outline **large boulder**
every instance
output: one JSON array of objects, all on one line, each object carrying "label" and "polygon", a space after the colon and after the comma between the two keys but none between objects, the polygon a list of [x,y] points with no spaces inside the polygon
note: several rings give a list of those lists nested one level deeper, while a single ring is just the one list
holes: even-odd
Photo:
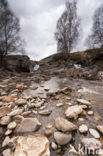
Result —
[{"label": "large boulder", "polygon": [[19,136],[17,147],[16,145],[16,149],[14,153],[14,156],[50,156],[49,143],[48,139],[44,136],[38,135],[28,135],[30,136],[20,137]]},{"label": "large boulder", "polygon": [[24,55],[10,55],[6,57],[4,63],[4,65],[7,70],[21,72],[29,72],[33,71],[34,65],[28,56]]}]

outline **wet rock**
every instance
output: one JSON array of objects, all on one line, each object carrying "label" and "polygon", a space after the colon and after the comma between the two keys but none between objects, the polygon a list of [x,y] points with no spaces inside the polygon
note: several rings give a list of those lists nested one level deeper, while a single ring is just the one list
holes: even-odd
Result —
[{"label": "wet rock", "polygon": [[64,105],[65,104],[61,103],[59,103],[55,106],[60,107]]},{"label": "wet rock", "polygon": [[17,84],[16,87],[16,89],[22,89],[20,90],[24,89],[24,85],[22,84]]},{"label": "wet rock", "polygon": [[15,123],[20,123],[24,118],[24,117],[20,115],[17,115],[13,117],[13,121],[17,122]]},{"label": "wet rock", "polygon": [[41,115],[45,115],[43,116],[50,115],[52,112],[52,110],[44,110],[37,112]]},{"label": "wet rock", "polygon": [[71,122],[63,118],[59,117],[58,116],[55,120],[55,124],[57,129],[64,132],[76,130],[77,128],[78,127]]},{"label": "wet rock", "polygon": [[90,106],[92,104],[88,101],[83,99],[77,99],[77,102],[84,105]]},{"label": "wet rock", "polygon": [[50,129],[53,127],[52,123],[48,123],[45,127],[45,128]]},{"label": "wet rock", "polygon": [[16,145],[16,149],[14,153],[14,156],[25,156],[25,154],[28,156],[50,156],[49,143],[48,139],[46,137],[39,135],[28,135],[30,136],[20,137],[19,136],[17,147]]},{"label": "wet rock", "polygon": [[72,137],[72,135],[70,134],[66,134],[59,132],[55,132],[54,134],[54,138],[57,144],[61,145],[65,145],[71,141]]},{"label": "wet rock", "polygon": [[103,134],[103,125],[98,125],[97,128],[99,132]]},{"label": "wet rock", "polygon": [[100,145],[102,145],[100,141],[94,138],[83,138],[81,141],[81,142],[83,145],[84,146],[88,149],[92,149],[96,150],[102,146]]},{"label": "wet rock", "polygon": [[30,86],[29,88],[33,90],[35,90],[39,88],[36,86]]},{"label": "wet rock", "polygon": [[27,112],[23,112],[22,115],[25,116],[32,114],[31,113],[31,111],[25,111]]},{"label": "wet rock", "polygon": [[79,127],[80,134],[81,133],[87,133],[88,132],[88,128],[87,125],[83,124]]},{"label": "wet rock", "polygon": [[93,129],[89,129],[90,134],[95,138],[98,139],[100,138],[100,135],[97,130]]},{"label": "wet rock", "polygon": [[9,116],[5,116],[1,118],[0,123],[2,125],[8,125],[10,123],[11,119],[11,117]]},{"label": "wet rock", "polygon": [[77,105],[69,107],[68,108],[65,112],[66,117],[69,118],[77,118],[79,114],[81,114],[83,110],[81,106]]},{"label": "wet rock", "polygon": [[92,111],[88,111],[88,115],[90,115],[90,116],[94,114],[94,112]]},{"label": "wet rock", "polygon": [[5,135],[10,135],[12,132],[12,130],[8,129],[5,133]]},{"label": "wet rock", "polygon": [[1,107],[0,110],[0,117],[6,116],[7,114],[11,112],[11,108],[7,107]]},{"label": "wet rock", "polygon": [[4,96],[2,99],[3,102],[8,102],[13,101],[17,99],[17,96],[15,95],[11,95],[9,96]]},{"label": "wet rock", "polygon": [[44,132],[45,136],[49,137],[55,132],[51,129],[46,129]]},{"label": "wet rock", "polygon": [[17,125],[15,121],[11,121],[13,122],[9,123],[8,127],[7,125],[8,129],[12,129],[11,130],[15,128],[16,128]]},{"label": "wet rock", "polygon": [[24,99],[19,99],[15,101],[15,104],[18,105],[23,105],[27,103],[28,102]]},{"label": "wet rock", "polygon": [[38,120],[37,118],[24,118],[22,122],[21,121],[20,125],[17,126],[16,131],[18,133],[32,132],[38,130],[40,128],[41,124]]},{"label": "wet rock", "polygon": [[57,150],[57,145],[54,141],[53,143],[52,141],[51,146],[53,150]]},{"label": "wet rock", "polygon": [[10,116],[12,116],[10,117],[15,116],[21,114],[23,110],[21,109],[17,109],[12,111],[7,115]]},{"label": "wet rock", "polygon": [[3,151],[3,156],[13,156],[13,153],[11,153],[11,149],[7,149]]},{"label": "wet rock", "polygon": [[80,118],[79,117],[78,122],[81,124],[85,123],[85,119],[84,118]]},{"label": "wet rock", "polygon": [[40,108],[44,103],[44,101],[40,101],[42,102],[39,102],[36,104],[33,105],[37,108]]},{"label": "wet rock", "polygon": [[7,146],[10,140],[9,136],[6,136],[6,137],[3,142],[2,144],[2,148],[3,147]]}]

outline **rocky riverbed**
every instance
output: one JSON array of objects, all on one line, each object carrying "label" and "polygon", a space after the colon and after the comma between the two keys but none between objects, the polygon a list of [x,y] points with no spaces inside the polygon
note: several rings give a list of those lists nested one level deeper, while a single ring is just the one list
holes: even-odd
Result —
[{"label": "rocky riverbed", "polygon": [[[32,73],[18,73],[6,72],[1,70],[0,83],[0,155],[7,156],[60,156],[79,156],[95,155],[103,156],[103,85],[102,76],[98,80],[96,76],[94,79],[92,74],[89,80],[84,79],[84,76],[78,76],[80,70],[83,75],[87,71],[91,74],[92,69],[90,70],[84,68],[72,67],[74,74],[72,73],[70,76],[70,68],[62,67],[54,65],[44,65],[42,64],[38,70]],[[97,75],[98,75],[97,69],[95,70]],[[78,74],[74,75],[78,70]]]}]

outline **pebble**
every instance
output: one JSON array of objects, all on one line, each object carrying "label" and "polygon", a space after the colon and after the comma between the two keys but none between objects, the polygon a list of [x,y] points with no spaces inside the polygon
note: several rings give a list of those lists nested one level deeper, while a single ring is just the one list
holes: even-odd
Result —
[{"label": "pebble", "polygon": [[5,135],[10,135],[12,132],[12,130],[8,129],[5,133]]},{"label": "pebble", "polygon": [[89,129],[90,134],[95,138],[98,139],[100,138],[100,135],[98,131],[94,129]]},{"label": "pebble", "polygon": [[9,123],[8,127],[7,125],[8,129],[12,129],[16,128],[17,125],[15,121],[14,120],[13,122]]},{"label": "pebble", "polygon": [[10,140],[9,136],[6,136],[2,144],[2,148],[3,147],[7,146]]},{"label": "pebble", "polygon": [[49,137],[55,132],[51,129],[46,129],[44,132],[45,136]]},{"label": "pebble", "polygon": [[92,111],[88,111],[88,115],[93,115],[95,113]]},{"label": "pebble", "polygon": [[5,116],[1,118],[0,123],[2,125],[8,125],[10,123],[11,119],[11,117],[9,116]]},{"label": "pebble", "polygon": [[98,131],[102,133],[103,135],[103,125],[98,125],[97,127]]},{"label": "pebble", "polygon": [[43,116],[48,115],[49,115],[53,112],[50,110],[44,110],[37,112],[41,115],[45,115]]},{"label": "pebble", "polygon": [[81,133],[87,133],[88,132],[88,128],[87,125],[83,124],[79,127],[80,134]]},{"label": "pebble", "polygon": [[57,150],[57,146],[58,147],[56,143],[54,141],[53,143],[52,141],[51,146],[53,150]]}]

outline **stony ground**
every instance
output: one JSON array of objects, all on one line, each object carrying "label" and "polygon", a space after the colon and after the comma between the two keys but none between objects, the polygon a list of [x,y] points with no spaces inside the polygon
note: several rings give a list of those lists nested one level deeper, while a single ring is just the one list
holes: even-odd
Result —
[{"label": "stony ground", "polygon": [[[1,71],[0,82],[0,155],[7,156],[57,156],[75,156],[80,155],[85,156],[87,155],[86,148],[90,154],[102,156],[103,154],[102,150],[103,140],[103,88],[103,80],[96,80],[91,73],[92,69],[90,71],[88,75],[87,69],[77,69],[80,71],[85,71],[83,74],[86,72],[86,76],[89,75],[89,80],[84,79],[84,77],[78,76],[77,71],[78,70],[71,67],[72,72],[70,77],[70,70],[63,67],[61,68],[54,65],[52,67],[48,65],[45,67],[40,67],[40,69],[30,74],[6,72]],[[80,144],[83,150],[79,151]]]}]

